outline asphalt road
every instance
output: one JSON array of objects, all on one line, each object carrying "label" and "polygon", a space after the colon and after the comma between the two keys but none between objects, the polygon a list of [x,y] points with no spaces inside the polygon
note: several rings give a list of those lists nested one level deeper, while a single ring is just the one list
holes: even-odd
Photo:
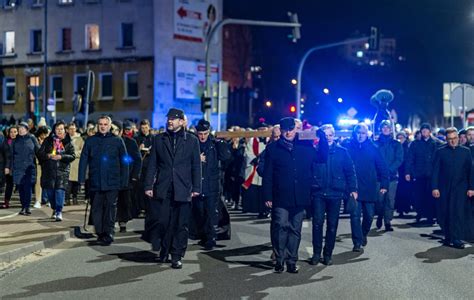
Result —
[{"label": "asphalt road", "polygon": [[181,270],[172,270],[168,264],[157,264],[148,244],[140,240],[139,232],[143,227],[143,220],[134,220],[129,227],[130,231],[124,234],[117,234],[115,243],[109,247],[98,246],[85,239],[71,239],[56,248],[37,253],[13,264],[0,267],[0,299],[24,298],[45,299],[165,299],[179,298],[196,299],[259,299],[263,298],[284,299],[324,298],[337,299],[472,299],[474,295],[474,246],[461,250],[444,247],[433,233],[436,227],[413,227],[410,219],[395,219],[394,233],[372,230],[364,254],[351,252],[350,226],[347,218],[341,219],[332,266],[311,266],[304,261],[311,255],[311,223],[305,222],[300,250],[300,274],[273,274],[270,258],[269,220],[258,220],[251,215],[234,214],[232,218],[232,241],[218,241],[219,247],[212,251],[205,251],[191,241]]}]

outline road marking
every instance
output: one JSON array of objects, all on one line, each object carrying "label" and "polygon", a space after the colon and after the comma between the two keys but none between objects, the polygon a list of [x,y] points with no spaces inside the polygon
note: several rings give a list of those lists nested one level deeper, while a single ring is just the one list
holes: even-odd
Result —
[{"label": "road marking", "polygon": [[20,214],[16,213],[11,215],[0,217],[0,220],[5,219],[11,218],[16,216]]}]

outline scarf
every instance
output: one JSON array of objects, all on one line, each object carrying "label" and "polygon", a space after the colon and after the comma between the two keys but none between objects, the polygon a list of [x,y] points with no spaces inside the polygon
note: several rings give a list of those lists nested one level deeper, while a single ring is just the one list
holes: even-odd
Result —
[{"label": "scarf", "polygon": [[281,145],[289,151],[291,152],[293,150],[294,142],[292,141],[286,140],[285,138],[281,138],[279,141]]}]

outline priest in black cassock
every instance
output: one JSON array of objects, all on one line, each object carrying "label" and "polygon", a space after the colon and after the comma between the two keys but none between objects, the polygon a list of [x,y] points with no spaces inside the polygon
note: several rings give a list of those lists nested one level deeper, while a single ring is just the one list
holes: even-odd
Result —
[{"label": "priest in black cassock", "polygon": [[439,149],[435,153],[434,166],[432,180],[432,192],[433,196],[438,203],[438,220],[445,236],[444,245],[451,246],[455,248],[464,249],[465,232],[467,228],[466,219],[466,211],[468,208],[468,198],[474,197],[474,180],[471,154],[468,148],[459,145],[459,138],[457,129],[452,127],[446,130],[447,136],[447,145]]}]

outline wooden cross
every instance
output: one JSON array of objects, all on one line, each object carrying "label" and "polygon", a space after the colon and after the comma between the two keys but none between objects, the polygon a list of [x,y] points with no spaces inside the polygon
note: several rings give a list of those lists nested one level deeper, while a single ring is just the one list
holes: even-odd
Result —
[{"label": "wooden cross", "polygon": [[[215,135],[218,138],[224,139],[229,138],[249,138],[256,137],[254,138],[261,137],[271,137],[271,133],[273,133],[269,130],[263,131],[259,130],[261,131],[224,131],[216,132]],[[318,139],[315,131],[300,131],[299,133],[298,131],[299,140],[311,140]]]}]

